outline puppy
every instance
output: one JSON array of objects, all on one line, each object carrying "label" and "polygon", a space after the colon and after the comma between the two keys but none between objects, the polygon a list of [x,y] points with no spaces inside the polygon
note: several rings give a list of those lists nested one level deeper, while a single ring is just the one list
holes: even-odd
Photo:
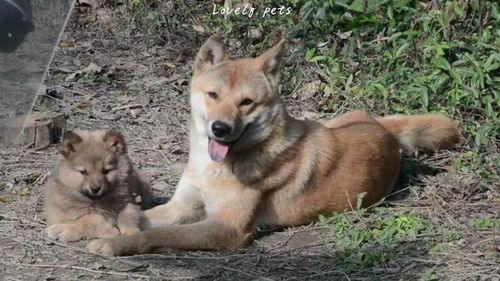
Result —
[{"label": "puppy", "polygon": [[141,208],[149,208],[152,200],[148,185],[143,182],[135,171],[127,154],[124,138],[119,132],[112,130],[97,130],[93,131],[69,131],[65,133],[62,143],[59,148],[60,154],[54,171],[45,188],[45,206],[49,226],[47,230],[48,236],[66,242],[76,241],[84,239],[108,238],[120,235],[128,235],[140,232],[143,214]]}]

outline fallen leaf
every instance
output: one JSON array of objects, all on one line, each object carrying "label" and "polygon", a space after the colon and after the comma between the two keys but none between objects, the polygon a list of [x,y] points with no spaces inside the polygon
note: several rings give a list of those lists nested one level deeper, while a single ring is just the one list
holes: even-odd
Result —
[{"label": "fallen leaf", "polygon": [[27,196],[31,195],[31,192],[29,188],[25,188],[21,190],[16,194],[19,196]]},{"label": "fallen leaf", "polygon": [[98,74],[102,72],[103,68],[94,63],[90,63],[87,67],[82,70],[85,73]]},{"label": "fallen leaf", "polygon": [[312,97],[317,93],[319,89],[321,84],[321,80],[315,80],[305,84],[302,88],[295,92],[292,97],[298,99],[302,101],[306,100]]},{"label": "fallen leaf", "polygon": [[84,110],[88,108],[88,104],[85,102],[81,103],[76,106],[78,109]]},{"label": "fallen leaf", "polygon": [[62,48],[71,48],[75,47],[75,43],[73,42],[68,42],[62,41],[59,43],[59,47]]},{"label": "fallen leaf", "polygon": [[167,63],[164,63],[165,68],[174,68],[177,66],[175,64],[170,62],[165,62]]},{"label": "fallen leaf", "polygon": [[103,67],[99,66],[98,65],[94,63],[90,63],[88,66],[83,69],[77,71],[70,74],[66,77],[66,82],[73,81],[77,80],[76,79],[84,74],[102,74],[103,70]]}]

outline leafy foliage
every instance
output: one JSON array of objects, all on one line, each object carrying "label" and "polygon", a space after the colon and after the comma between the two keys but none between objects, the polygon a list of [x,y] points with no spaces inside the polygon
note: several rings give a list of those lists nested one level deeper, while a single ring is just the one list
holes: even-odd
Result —
[{"label": "leafy foliage", "polygon": [[476,228],[495,228],[500,227],[500,219],[496,219],[491,217],[492,216],[486,216],[482,217],[471,220],[470,225]]},{"label": "leafy foliage", "polygon": [[443,0],[424,2],[409,0],[294,0],[281,1],[267,0],[254,4],[258,11],[268,7],[286,6],[294,8],[291,15],[264,17],[232,16],[228,18],[207,15],[204,20],[212,29],[241,41],[242,35],[250,34],[252,30],[260,30],[264,37],[256,40],[250,36],[242,49],[251,45],[261,49],[269,46],[278,30],[283,27],[287,30],[290,41],[298,42],[290,55],[291,67],[285,70],[282,92],[286,95],[298,87],[302,80],[305,66],[320,70],[321,90],[326,100],[318,109],[325,113],[336,112],[362,107],[376,114],[404,114],[432,112],[443,112],[459,120],[470,153],[466,153],[452,166],[457,170],[477,170],[485,179],[497,181],[500,164],[497,160],[492,167],[483,167],[484,157],[498,146],[500,127],[500,22],[499,4],[495,1],[480,1]]},{"label": "leafy foliage", "polygon": [[[345,252],[346,260],[355,267],[361,265],[365,267],[371,267],[387,260],[391,257],[391,252],[386,249],[394,246],[409,240],[415,239],[420,234],[427,233],[432,230],[432,225],[429,220],[419,215],[403,212],[385,216],[386,218],[373,220],[376,216],[367,213],[366,210],[360,209],[354,214],[339,213],[327,218],[320,216],[320,223],[332,226],[333,240],[336,249]],[[378,209],[374,212],[384,212],[383,209]]]}]

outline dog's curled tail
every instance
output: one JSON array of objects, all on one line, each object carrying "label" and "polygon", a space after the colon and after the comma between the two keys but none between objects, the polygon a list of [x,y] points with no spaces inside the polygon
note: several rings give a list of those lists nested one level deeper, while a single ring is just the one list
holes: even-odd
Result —
[{"label": "dog's curled tail", "polygon": [[425,114],[423,115],[397,116],[380,117],[376,119],[380,124],[396,136],[402,149],[407,152],[413,152],[419,149],[434,151],[441,149],[449,149],[456,145],[460,139],[459,133],[453,120],[441,114]]}]

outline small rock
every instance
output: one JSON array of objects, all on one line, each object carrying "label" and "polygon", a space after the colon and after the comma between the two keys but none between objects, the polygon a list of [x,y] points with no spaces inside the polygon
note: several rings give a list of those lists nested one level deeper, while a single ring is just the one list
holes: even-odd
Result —
[{"label": "small rock", "polygon": [[169,187],[169,185],[163,182],[160,182],[155,184],[151,187],[155,190],[160,191],[164,191],[168,189]]}]

